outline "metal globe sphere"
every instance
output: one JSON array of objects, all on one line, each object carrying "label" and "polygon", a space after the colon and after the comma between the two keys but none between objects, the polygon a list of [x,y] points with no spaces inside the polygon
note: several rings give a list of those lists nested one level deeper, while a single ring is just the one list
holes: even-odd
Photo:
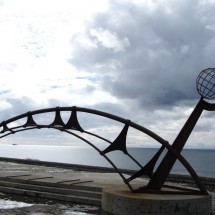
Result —
[{"label": "metal globe sphere", "polygon": [[198,76],[196,82],[196,87],[198,92],[201,96],[202,97],[206,99],[215,99],[215,68],[210,68],[203,70]]}]

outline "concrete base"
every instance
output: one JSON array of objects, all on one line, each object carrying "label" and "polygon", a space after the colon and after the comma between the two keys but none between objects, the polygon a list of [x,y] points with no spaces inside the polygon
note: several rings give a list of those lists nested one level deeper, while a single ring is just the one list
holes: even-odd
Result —
[{"label": "concrete base", "polygon": [[102,209],[107,212],[117,215],[149,215],[147,214],[154,215],[173,215],[171,214],[178,215],[192,214],[205,215],[210,215],[212,210],[212,195],[201,195],[203,196],[196,195],[192,195],[160,194],[148,194],[132,193],[128,190],[118,189],[104,189],[102,196]]}]

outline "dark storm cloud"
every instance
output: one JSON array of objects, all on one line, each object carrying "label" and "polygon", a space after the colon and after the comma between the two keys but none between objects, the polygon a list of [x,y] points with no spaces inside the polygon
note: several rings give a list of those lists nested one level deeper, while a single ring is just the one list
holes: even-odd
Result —
[{"label": "dark storm cloud", "polygon": [[[159,4],[152,10],[143,5],[137,5],[130,3],[112,3],[108,12],[98,15],[89,26],[84,35],[76,35],[72,40],[73,49],[73,54],[70,62],[74,65],[79,68],[95,74],[103,75],[102,87],[113,95],[121,99],[128,99],[137,100],[143,107],[150,106],[171,106],[180,101],[193,100],[199,98],[195,88],[195,80],[198,74],[204,69],[210,67],[214,67],[215,42],[215,38],[212,12],[215,8],[215,4],[211,3],[205,4],[201,1],[174,1],[165,5]],[[90,46],[80,42],[82,37],[86,37]]]}]

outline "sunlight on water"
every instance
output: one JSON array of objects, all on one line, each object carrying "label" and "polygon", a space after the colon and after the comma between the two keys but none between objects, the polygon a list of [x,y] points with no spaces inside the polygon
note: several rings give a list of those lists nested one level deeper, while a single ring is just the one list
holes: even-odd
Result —
[{"label": "sunlight on water", "polygon": [[[64,146],[36,146],[17,145],[13,146],[9,145],[0,145],[0,157],[4,157],[24,159],[31,159],[35,160],[56,162],[74,164],[79,164],[93,166],[108,167],[112,166],[95,150],[91,148],[83,148]],[[187,160],[191,165],[197,173],[198,175],[202,176],[211,177],[215,177],[215,169],[213,165],[215,161],[215,150],[206,150],[184,149],[182,153]],[[132,160],[125,156],[123,152],[116,151],[108,154],[108,157],[114,162],[117,167],[122,168],[129,169],[138,170],[139,168]],[[148,148],[128,148],[129,153],[139,162],[143,165],[147,163],[151,159],[158,149]],[[172,173],[179,174],[188,174],[187,170],[177,161],[172,170]],[[164,152],[161,156],[157,163],[156,167],[160,162],[166,152]]]}]

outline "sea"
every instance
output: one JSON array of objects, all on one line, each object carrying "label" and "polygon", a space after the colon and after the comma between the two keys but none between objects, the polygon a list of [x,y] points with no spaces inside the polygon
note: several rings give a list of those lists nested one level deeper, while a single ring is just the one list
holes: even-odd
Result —
[{"label": "sea", "polygon": [[[66,146],[34,145],[5,145],[0,145],[0,157],[24,159],[34,160],[55,162],[73,164],[77,164],[93,166],[106,167],[112,167],[110,163],[97,151],[93,148]],[[187,161],[188,161],[199,176],[210,177],[215,177],[215,149],[183,149],[182,154]],[[114,151],[106,154],[109,159],[119,168],[137,170],[141,168],[131,159],[121,151]],[[128,153],[133,157],[143,166],[151,159],[158,149],[156,148],[128,148]],[[171,173],[177,174],[190,175],[189,174],[182,164],[178,160],[172,169]],[[164,151],[157,163],[156,168],[165,154],[167,153]]]},{"label": "sea", "polygon": [[[35,145],[8,145],[4,144],[0,146],[0,157],[24,159],[55,162],[86,165],[90,166],[111,167],[111,164],[93,148],[66,146]],[[0,192],[0,213],[13,215],[17,214],[63,214],[61,215],[72,214],[82,215],[91,214],[99,214],[101,215],[106,214],[98,207],[93,207],[89,205],[83,205],[64,203],[43,200],[42,202],[36,199],[32,199],[2,194]],[[215,149],[183,149],[182,154],[187,161],[188,161],[199,176],[210,177],[215,177]],[[107,154],[107,156],[117,167],[125,169],[137,170],[141,168],[131,159],[121,151],[115,151]],[[142,166],[146,164],[158,150],[157,148],[128,148],[128,153],[138,161]],[[175,174],[190,175],[181,163],[177,161],[172,169],[171,173]],[[166,150],[161,156],[157,163],[156,168],[166,153]],[[53,213],[49,212],[54,211]]]}]

